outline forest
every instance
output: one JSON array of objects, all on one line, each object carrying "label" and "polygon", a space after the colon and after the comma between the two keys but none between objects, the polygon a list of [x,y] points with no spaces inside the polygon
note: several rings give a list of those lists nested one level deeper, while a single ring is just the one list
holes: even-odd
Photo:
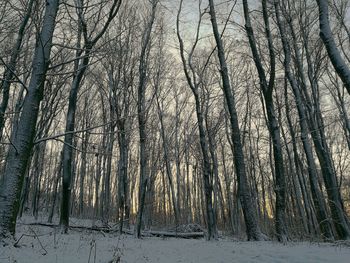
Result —
[{"label": "forest", "polygon": [[350,240],[350,119],[348,111],[350,103],[350,1],[346,0],[138,0],[1,0],[0,6],[0,242],[7,245],[15,240],[19,219],[28,217],[59,229],[60,233],[69,234],[72,230],[71,219],[100,221],[102,230],[114,224],[115,232],[140,238],[153,231],[159,231],[161,236],[195,237],[199,235],[208,240],[217,240],[225,236],[251,241],[275,240],[285,244],[291,241],[336,242]]}]

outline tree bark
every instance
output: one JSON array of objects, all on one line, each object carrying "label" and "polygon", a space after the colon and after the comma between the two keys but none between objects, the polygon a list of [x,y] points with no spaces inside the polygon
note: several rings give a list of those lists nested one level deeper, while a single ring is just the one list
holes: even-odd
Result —
[{"label": "tree bark", "polygon": [[[279,5],[279,1],[275,1],[275,11],[277,20],[277,24],[279,29],[283,46],[284,54],[284,64],[285,74],[288,80],[293,92],[295,99],[298,113],[301,132],[301,138],[303,145],[304,150],[307,159],[309,179],[310,183],[312,196],[316,211],[316,214],[320,228],[324,238],[328,240],[332,240],[333,238],[332,230],[329,220],[328,222],[327,214],[323,197],[319,188],[317,181],[318,176],[316,166],[313,155],[311,145],[309,141],[308,135],[307,118],[303,105],[302,100],[297,82],[290,68],[291,60],[291,55],[290,48],[285,31],[286,25],[282,20],[280,14]],[[298,53],[296,55],[296,60],[298,60],[299,70],[301,64]],[[300,72],[298,73],[302,75],[304,73]]]},{"label": "tree bark", "polygon": [[3,93],[3,97],[0,106],[0,143],[2,140],[3,131],[5,123],[5,112],[7,108],[9,99],[11,82],[15,76],[16,72],[17,61],[20,54],[21,49],[25,30],[32,12],[34,0],[30,0],[27,6],[27,9],[22,22],[21,22],[18,33],[18,36],[8,65],[6,65],[6,69],[3,75],[3,79],[1,80],[0,89]]},{"label": "tree bark", "polygon": [[[309,128],[316,153],[320,165],[324,183],[329,201],[328,202],[336,232],[337,232],[338,238],[343,239],[349,239],[350,235],[350,229],[347,217],[344,208],[341,193],[338,185],[336,173],[328,144],[326,138],[324,128],[323,117],[320,111],[319,99],[317,95],[319,87],[318,86],[318,77],[316,77],[315,66],[316,63],[313,61],[310,53],[309,40],[304,28],[302,28],[302,36],[307,64],[307,71],[310,87],[304,85],[301,93],[303,101],[306,106],[307,112],[307,119]],[[312,100],[310,96],[309,90],[311,90]]]},{"label": "tree bark", "polygon": [[329,21],[328,0],[317,0],[318,7],[319,11],[319,18],[320,36],[324,45],[325,45],[328,55],[336,72],[343,82],[350,96],[350,70],[348,66],[343,59],[333,37]]},{"label": "tree bark", "polygon": [[[77,9],[79,20],[77,47],[75,66],[75,73],[73,77],[69,98],[68,108],[66,120],[65,133],[63,151],[63,165],[62,188],[61,213],[60,216],[60,224],[64,233],[68,233],[69,221],[69,213],[72,172],[73,152],[73,142],[75,123],[78,94],[81,85],[80,85],[89,64],[92,49],[94,46],[106,31],[111,22],[117,14],[121,4],[121,0],[114,0],[107,18],[107,20],[100,31],[96,35],[94,38],[90,39],[88,35],[86,22],[82,12],[82,7],[78,7]],[[81,51],[81,34],[84,38],[84,45]],[[77,1],[77,5],[81,5],[81,3]],[[83,58],[79,57],[83,54]]]},{"label": "tree bark", "polygon": [[260,81],[260,86],[263,94],[266,111],[269,132],[272,142],[273,155],[274,159],[274,164],[275,182],[276,205],[275,210],[275,224],[277,237],[280,242],[286,242],[287,238],[287,233],[285,219],[286,197],[285,178],[283,154],[280,135],[280,129],[273,101],[273,93],[275,77],[275,55],[269,23],[269,18],[266,4],[266,0],[262,0],[263,17],[264,21],[266,38],[268,42],[269,55],[270,59],[270,77],[268,82],[265,72],[257,47],[257,43],[254,34],[250,19],[249,9],[247,0],[243,0],[243,5],[246,31],[253,57]]},{"label": "tree bark", "polygon": [[40,104],[43,97],[43,91],[46,77],[46,73],[49,65],[53,34],[55,28],[55,24],[59,1],[57,0],[47,0],[46,5],[42,28],[38,36],[33,60],[31,78],[26,96],[23,103],[22,113],[18,124],[17,131],[13,133],[11,140],[12,144],[9,151],[8,156],[7,163],[4,174],[4,182],[0,190],[0,235],[4,237],[15,233],[16,222],[19,206],[20,196],[25,173],[32,150]]},{"label": "tree bark", "polygon": [[[204,186],[204,194],[204,198],[199,198],[199,201],[205,201],[201,203],[203,213],[205,210],[205,216],[203,217],[206,222],[208,230],[207,239],[209,240],[218,238],[217,226],[213,206],[212,200],[213,186],[213,179],[211,176],[211,166],[210,159],[208,153],[209,152],[205,129],[204,124],[204,112],[203,107],[200,96],[199,87],[200,82],[197,82],[196,77],[193,66],[191,62],[192,56],[199,39],[199,30],[201,22],[201,16],[198,23],[195,41],[190,52],[188,61],[186,61],[184,54],[184,46],[183,41],[180,34],[180,28],[179,24],[180,16],[182,8],[183,1],[180,1],[180,6],[177,15],[176,25],[177,29],[177,35],[180,46],[180,54],[182,62],[183,68],[187,83],[191,90],[195,100],[195,106],[197,122],[199,133],[199,141],[202,157],[202,175]],[[188,67],[190,68],[193,78],[191,78]],[[200,197],[203,191],[198,190]]]},{"label": "tree bark", "polygon": [[224,49],[221,37],[219,33],[213,0],[209,0],[211,22],[215,39],[217,44],[219,63],[220,61],[220,71],[226,103],[230,115],[231,133],[232,139],[234,160],[237,177],[240,196],[246,227],[246,231],[248,240],[263,240],[256,216],[256,210],[254,207],[250,193],[245,167],[245,163],[242,142],[241,143],[240,131],[237,113],[235,106],[235,99],[231,89]]},{"label": "tree bark", "polygon": [[142,218],[144,207],[145,198],[148,175],[147,167],[148,165],[147,142],[146,119],[146,109],[145,96],[147,83],[148,59],[150,47],[151,35],[152,30],[155,19],[156,12],[158,0],[152,0],[151,4],[152,8],[149,21],[143,34],[141,51],[139,69],[138,101],[137,106],[138,119],[139,129],[140,151],[140,177],[139,188],[138,207],[135,230],[135,235],[137,238],[141,238],[141,232]]},{"label": "tree bark", "polygon": [[160,123],[160,127],[161,131],[160,130],[162,141],[163,149],[165,166],[170,188],[171,194],[171,198],[172,200],[175,219],[175,225],[177,226],[179,222],[178,214],[179,216],[179,214],[177,201],[174,188],[173,179],[172,169],[169,157],[168,148],[168,142],[165,134],[165,130],[163,116],[163,110],[160,104],[159,97],[158,99],[158,94],[156,94],[157,105],[158,109],[158,114]]}]

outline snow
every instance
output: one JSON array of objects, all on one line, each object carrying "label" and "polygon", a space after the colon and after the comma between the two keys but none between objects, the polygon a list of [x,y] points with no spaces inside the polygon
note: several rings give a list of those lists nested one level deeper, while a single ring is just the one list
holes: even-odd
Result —
[{"label": "snow", "polygon": [[[251,242],[246,242],[223,239],[216,241],[207,241],[203,239],[184,239],[147,237],[139,240],[129,235],[119,235],[115,233],[107,233],[85,230],[70,230],[69,234],[61,234],[59,230],[51,227],[28,225],[22,223],[18,224],[16,238],[21,238],[18,243],[18,247],[8,246],[0,247],[0,263],[50,263],[71,262],[82,263],[99,262],[103,263],[118,262],[125,262],[129,263],[136,262],[221,262],[260,262],[264,263],[285,262],[313,262],[317,263],[326,262],[348,263],[350,258],[350,247],[324,243],[291,242],[284,245],[273,241]],[[80,221],[76,220],[75,223],[88,225],[89,221]],[[22,236],[24,234],[29,236]]]}]

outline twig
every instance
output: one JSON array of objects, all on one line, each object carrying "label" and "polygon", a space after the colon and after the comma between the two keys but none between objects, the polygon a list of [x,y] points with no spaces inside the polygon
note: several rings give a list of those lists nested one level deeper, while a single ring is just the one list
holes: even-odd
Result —
[{"label": "twig", "polygon": [[20,238],[15,242],[13,246],[16,247],[21,247],[18,244],[19,242],[24,236],[31,237],[38,240],[38,242],[43,250],[46,252],[42,253],[42,255],[46,255],[48,253],[46,249],[45,249],[40,241],[40,240],[35,232],[31,229],[33,231],[34,235],[26,234],[22,234]]},{"label": "twig", "polygon": [[33,233],[35,237],[35,239],[36,237],[41,247],[41,248],[46,252],[42,254],[45,255],[48,253],[47,251],[42,244],[38,236],[34,230],[30,227],[29,228]]},{"label": "twig", "polygon": [[40,143],[44,141],[55,139],[61,137],[63,137],[68,134],[82,133],[83,132],[88,131],[102,127],[110,124],[116,121],[109,121],[109,122],[101,124],[84,129],[72,131],[68,131],[63,133],[57,134],[52,136],[39,139],[34,142],[34,144],[36,144]]}]

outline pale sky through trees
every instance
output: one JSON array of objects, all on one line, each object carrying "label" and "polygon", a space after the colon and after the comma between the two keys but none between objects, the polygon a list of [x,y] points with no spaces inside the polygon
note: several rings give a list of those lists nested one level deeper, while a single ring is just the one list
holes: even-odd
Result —
[{"label": "pale sky through trees", "polygon": [[0,0],[0,247],[0,262],[257,262],[347,262],[349,257],[350,223],[350,0],[228,0],[131,0],[54,0],[36,1]]}]

